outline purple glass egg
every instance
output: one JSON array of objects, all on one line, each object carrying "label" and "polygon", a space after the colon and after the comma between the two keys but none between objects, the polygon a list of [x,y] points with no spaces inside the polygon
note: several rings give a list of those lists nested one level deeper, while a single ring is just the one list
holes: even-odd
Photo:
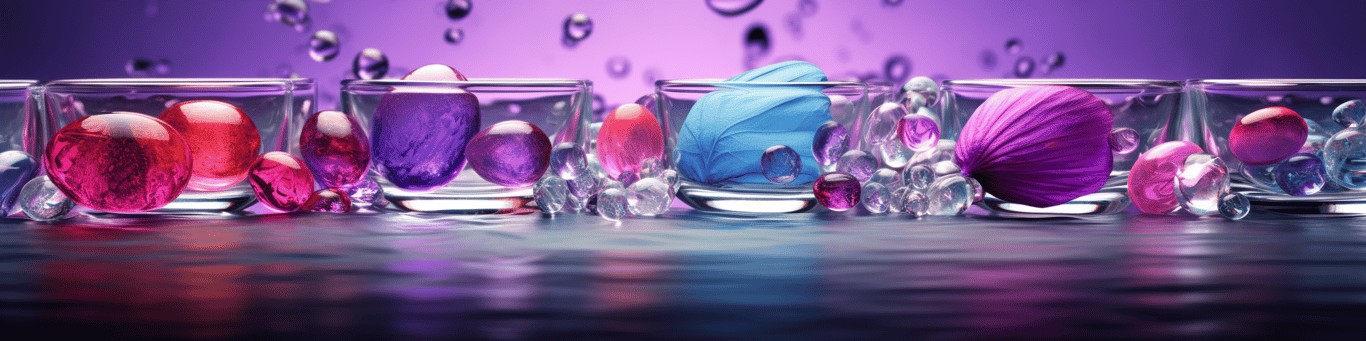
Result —
[{"label": "purple glass egg", "polygon": [[299,141],[303,159],[317,181],[325,188],[346,188],[362,180],[370,165],[370,146],[364,131],[354,118],[339,111],[321,111],[309,117],[302,128]]},{"label": "purple glass egg", "polygon": [[829,209],[835,211],[844,211],[854,207],[860,203],[861,191],[861,187],[859,180],[848,174],[840,173],[827,173],[818,178],[814,185],[814,193],[818,202]]},{"label": "purple glass egg", "polygon": [[[480,126],[480,111],[477,98],[473,94],[457,88],[419,88],[399,86],[393,91],[383,96],[377,106],[374,115],[372,134],[374,150],[374,160],[377,170],[387,179],[397,187],[412,191],[426,191],[441,187],[453,180],[465,165],[467,145]],[[463,81],[463,76],[452,71],[444,78],[425,77],[421,80]],[[438,71],[445,69],[431,68]]]},{"label": "purple glass egg", "polygon": [[527,187],[535,183],[548,167],[551,150],[550,140],[541,129],[527,122],[516,120],[510,120],[497,123],[479,132],[470,140],[467,154],[471,168],[481,177],[487,181],[507,187]]},{"label": "purple glass egg", "polygon": [[834,121],[828,121],[820,126],[817,130],[814,136],[812,148],[814,156],[820,165],[828,166],[836,163],[839,159],[849,148],[849,134],[845,127],[839,123]]}]

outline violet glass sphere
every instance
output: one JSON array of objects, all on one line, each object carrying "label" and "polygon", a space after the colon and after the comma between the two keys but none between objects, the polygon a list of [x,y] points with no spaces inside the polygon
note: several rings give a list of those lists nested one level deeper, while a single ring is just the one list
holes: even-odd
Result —
[{"label": "violet glass sphere", "polygon": [[1308,134],[1308,126],[1305,120],[1297,113],[1290,109],[1282,107],[1268,107],[1251,113],[1240,119],[1231,130],[1228,143],[1231,153],[1239,160],[1246,164],[1259,166],[1277,163],[1298,152],[1307,140]]},{"label": "violet glass sphere", "polygon": [[116,112],[108,114],[83,117],[58,130],[48,145],[44,161],[52,182],[77,204],[101,211],[125,213],[142,212],[160,208],[177,198],[190,179],[192,164],[191,152],[187,143],[171,126],[155,118],[137,113]]},{"label": "violet glass sphere", "polygon": [[314,180],[312,173],[302,160],[292,155],[282,152],[269,152],[260,156],[251,166],[248,172],[248,180],[260,202],[272,209],[284,212],[297,211],[313,192]]},{"label": "violet glass sphere", "polygon": [[816,160],[821,166],[827,166],[835,164],[844,153],[849,150],[848,132],[844,126],[837,122],[833,121],[828,121],[818,128],[814,136],[812,149]]},{"label": "violet glass sphere", "polygon": [[818,178],[814,185],[814,193],[818,202],[823,206],[834,211],[844,211],[854,207],[860,203],[861,191],[861,187],[859,180],[848,174],[842,173],[827,173]]},{"label": "violet glass sphere", "polygon": [[[375,110],[372,128],[375,165],[380,174],[399,188],[412,191],[427,191],[442,187],[454,179],[466,164],[467,146],[480,127],[481,114],[476,96],[459,88],[407,88],[401,86],[383,96]],[[444,81],[464,81],[465,76],[445,65],[427,65],[405,76],[403,80]]]},{"label": "violet glass sphere", "polygon": [[324,188],[346,188],[359,182],[366,173],[370,163],[370,145],[365,133],[354,118],[339,111],[322,111],[310,116],[303,126],[299,140],[301,153],[305,162],[315,178]]},{"label": "violet glass sphere", "polygon": [[913,151],[918,152],[922,152],[934,149],[938,144],[940,137],[940,129],[937,123],[929,116],[917,114],[908,114],[899,119],[897,129],[897,135],[904,146]]},{"label": "violet glass sphere", "polygon": [[764,176],[769,180],[775,183],[787,183],[796,179],[800,174],[802,166],[800,155],[790,147],[781,145],[777,145],[769,148],[761,155],[761,165]]},{"label": "violet glass sphere", "polygon": [[1323,161],[1313,154],[1305,153],[1293,155],[1277,165],[1275,172],[1276,182],[1285,193],[1296,196],[1309,196],[1317,193],[1325,186],[1327,179],[1326,170]]},{"label": "violet glass sphere", "polygon": [[516,120],[510,120],[497,123],[477,133],[470,141],[467,154],[471,168],[481,177],[487,181],[507,187],[526,187],[535,183],[548,168],[551,146],[547,135],[539,128],[527,122]]}]

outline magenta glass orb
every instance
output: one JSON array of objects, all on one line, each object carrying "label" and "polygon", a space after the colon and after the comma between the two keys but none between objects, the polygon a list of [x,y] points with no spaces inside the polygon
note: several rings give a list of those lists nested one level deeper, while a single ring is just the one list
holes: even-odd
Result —
[{"label": "magenta glass orb", "polygon": [[323,189],[313,193],[302,205],[300,210],[308,212],[343,213],[347,213],[352,211],[352,205],[350,199],[345,193],[337,189],[330,188]]},{"label": "magenta glass orb", "polygon": [[161,113],[158,118],[174,128],[186,141],[191,151],[193,161],[192,174],[187,187],[193,190],[206,191],[220,190],[235,185],[246,178],[248,169],[260,153],[261,139],[258,129],[251,119],[240,109],[228,103],[209,100],[195,100],[175,104]]},{"label": "magenta glass orb", "polygon": [[1298,152],[1307,140],[1308,134],[1308,126],[1304,119],[1297,113],[1290,109],[1282,107],[1269,107],[1252,112],[1240,119],[1231,130],[1228,140],[1230,152],[1239,160],[1248,165],[1268,165],[1276,163]]},{"label": "magenta glass orb", "polygon": [[1170,141],[1158,145],[1141,154],[1132,166],[1127,185],[1127,191],[1134,206],[1138,207],[1143,213],[1154,214],[1166,214],[1177,210],[1179,204],[1176,194],[1175,181],[1177,172],[1183,168],[1184,162],[1190,155],[1204,152],[1201,148],[1187,141]]},{"label": "magenta glass orb", "polygon": [[535,183],[548,168],[551,149],[550,140],[541,129],[524,121],[510,120],[497,123],[478,132],[470,141],[466,152],[469,165],[479,176],[490,182],[507,187],[527,187]]},{"label": "magenta glass orb", "polygon": [[302,160],[292,155],[282,152],[269,152],[260,156],[251,166],[248,172],[248,180],[258,200],[271,209],[284,212],[290,212],[298,210],[309,198],[313,192],[314,180],[312,173]]},{"label": "magenta glass orb", "polygon": [[861,186],[858,180],[854,176],[843,173],[827,173],[818,178],[814,185],[814,193],[818,202],[823,206],[834,211],[844,211],[854,207],[860,203],[861,191]]},{"label": "magenta glass orb", "polygon": [[665,140],[660,123],[650,110],[638,104],[626,104],[615,109],[604,119],[597,136],[597,158],[609,177],[619,179],[623,173],[639,170],[641,163],[647,159],[662,160],[665,152]]},{"label": "magenta glass orb", "polygon": [[938,124],[929,116],[917,114],[909,114],[904,116],[898,121],[897,134],[902,144],[909,149],[916,152],[922,152],[933,149],[937,146],[941,133]]},{"label": "magenta glass orb", "polygon": [[354,118],[339,111],[322,111],[310,116],[303,125],[299,140],[301,153],[304,160],[318,182],[325,188],[347,188],[361,181],[369,168],[371,155],[369,141],[361,127]]},{"label": "magenta glass orb", "polygon": [[162,207],[176,199],[186,186],[191,176],[192,158],[189,146],[179,133],[163,121],[141,114],[125,112],[82,117],[72,122],[55,133],[46,150],[44,161],[52,182],[77,204],[101,211],[124,213],[144,212]]}]

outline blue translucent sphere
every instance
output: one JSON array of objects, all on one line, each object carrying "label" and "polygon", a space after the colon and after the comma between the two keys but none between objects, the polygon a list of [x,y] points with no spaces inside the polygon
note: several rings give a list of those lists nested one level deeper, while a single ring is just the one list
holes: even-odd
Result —
[{"label": "blue translucent sphere", "polygon": [[761,166],[765,177],[775,183],[787,183],[796,179],[801,174],[802,164],[800,156],[795,150],[787,146],[779,145],[770,147],[762,154],[761,161]]},{"label": "blue translucent sphere", "polygon": [[1278,164],[1275,171],[1277,184],[1285,193],[1296,196],[1306,196],[1318,193],[1323,187],[1327,180],[1327,176],[1323,161],[1313,154],[1299,153],[1292,156]]}]

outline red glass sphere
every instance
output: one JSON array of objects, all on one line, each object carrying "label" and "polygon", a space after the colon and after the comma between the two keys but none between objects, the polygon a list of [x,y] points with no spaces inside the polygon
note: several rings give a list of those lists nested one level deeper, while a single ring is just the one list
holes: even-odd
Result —
[{"label": "red glass sphere", "polygon": [[44,160],[47,171],[53,183],[77,204],[101,211],[127,213],[148,211],[162,207],[176,199],[187,184],[191,176],[192,160],[189,146],[180,134],[168,124],[150,116],[125,111],[79,118],[57,131],[47,147]]},{"label": "red glass sphere", "polygon": [[261,138],[255,124],[242,110],[228,103],[209,100],[196,100],[179,103],[162,112],[158,118],[175,129],[185,139],[192,153],[193,162],[192,175],[187,187],[193,190],[204,191],[220,190],[234,185],[246,178],[248,169],[260,151]]}]

